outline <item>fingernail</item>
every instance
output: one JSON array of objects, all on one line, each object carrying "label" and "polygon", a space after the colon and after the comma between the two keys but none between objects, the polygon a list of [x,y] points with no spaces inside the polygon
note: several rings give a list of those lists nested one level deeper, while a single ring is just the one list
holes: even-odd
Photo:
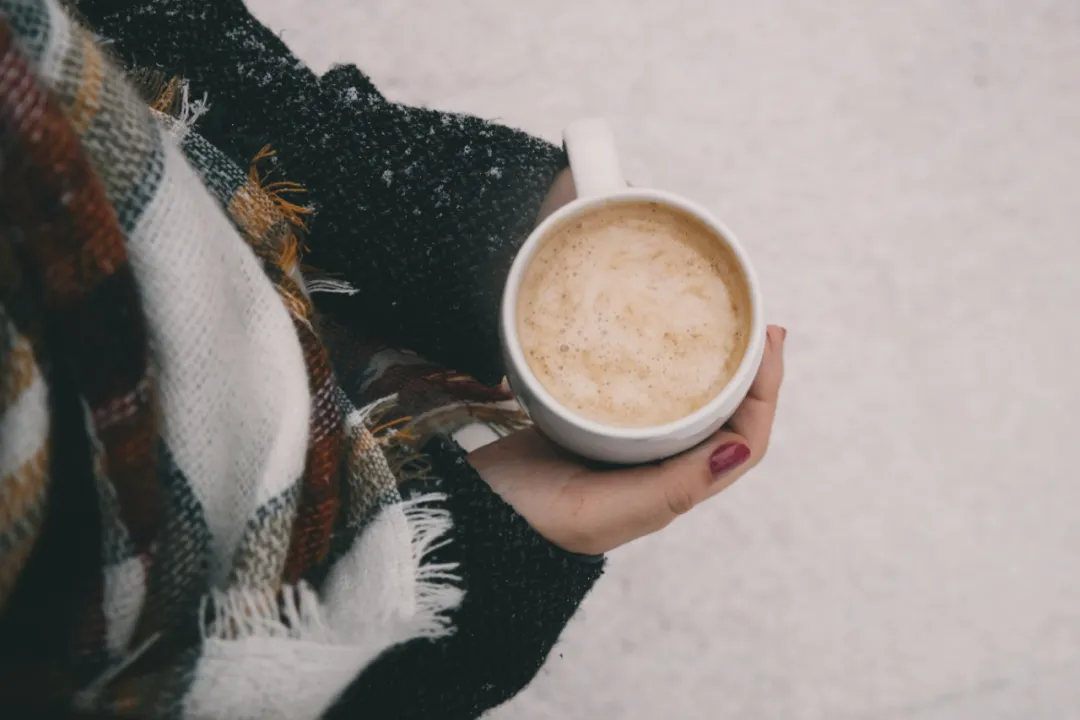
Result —
[{"label": "fingernail", "polygon": [[710,470],[715,479],[728,473],[742,464],[750,457],[750,451],[748,446],[740,442],[731,442],[722,445],[715,449],[709,459]]},{"label": "fingernail", "polygon": [[779,328],[781,335],[781,339],[782,341],[786,340],[787,331],[785,327],[779,327]]}]

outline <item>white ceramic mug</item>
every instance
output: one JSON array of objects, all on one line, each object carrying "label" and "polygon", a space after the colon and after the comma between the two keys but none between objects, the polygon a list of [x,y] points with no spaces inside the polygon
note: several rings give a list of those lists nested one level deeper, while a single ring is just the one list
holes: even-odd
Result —
[{"label": "white ceramic mug", "polygon": [[[535,423],[552,440],[581,456],[610,463],[633,464],[653,461],[682,452],[707,439],[727,421],[745,397],[760,365],[766,337],[759,280],[744,249],[724,225],[699,205],[664,191],[626,187],[611,130],[604,120],[588,119],[571,124],[563,133],[578,198],[551,215],[533,231],[515,257],[503,295],[500,324],[503,353],[509,382],[517,398]],[[664,204],[695,217],[711,228],[734,253],[748,282],[752,316],[750,337],[745,354],[733,378],[713,400],[687,417],[659,426],[643,428],[612,427],[590,420],[564,407],[545,389],[529,367],[519,341],[517,323],[518,292],[528,264],[553,229],[570,219],[600,206],[644,201]]]}]

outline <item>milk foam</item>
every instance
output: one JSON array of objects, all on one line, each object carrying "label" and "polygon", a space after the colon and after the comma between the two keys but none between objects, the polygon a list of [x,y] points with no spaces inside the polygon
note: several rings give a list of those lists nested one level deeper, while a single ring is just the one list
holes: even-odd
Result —
[{"label": "milk foam", "polygon": [[751,315],[747,283],[731,250],[697,219],[653,202],[611,205],[556,228],[529,263],[519,292],[517,318],[520,341],[530,368],[547,390],[566,407],[596,422],[619,427],[645,427],[659,425],[685,417],[715,398],[733,376],[746,351]]}]

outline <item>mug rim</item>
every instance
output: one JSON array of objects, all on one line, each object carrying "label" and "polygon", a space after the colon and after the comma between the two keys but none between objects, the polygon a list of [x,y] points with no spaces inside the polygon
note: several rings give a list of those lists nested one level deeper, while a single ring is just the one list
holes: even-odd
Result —
[{"label": "mug rim", "polygon": [[[634,187],[603,195],[576,199],[554,212],[532,231],[515,256],[504,288],[500,310],[500,324],[504,347],[521,381],[526,384],[529,392],[551,412],[568,424],[583,431],[617,440],[645,440],[676,435],[698,428],[722,413],[733,395],[749,385],[747,376],[756,372],[764,347],[766,330],[759,279],[747,253],[732,232],[718,219],[701,206],[687,199],[663,190]],[[541,242],[555,225],[598,206],[626,201],[658,201],[694,216],[712,229],[734,254],[747,281],[752,314],[750,336],[745,352],[736,371],[720,392],[707,403],[690,414],[665,424],[643,427],[621,427],[609,425],[592,420],[566,407],[551,394],[533,372],[523,352],[517,330],[517,300],[525,270],[538,249]]]}]

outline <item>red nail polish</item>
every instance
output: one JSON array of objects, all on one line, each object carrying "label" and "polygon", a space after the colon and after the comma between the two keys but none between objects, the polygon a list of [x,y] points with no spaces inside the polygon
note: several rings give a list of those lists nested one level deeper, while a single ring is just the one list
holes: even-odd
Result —
[{"label": "red nail polish", "polygon": [[731,442],[719,446],[711,455],[709,459],[710,472],[717,478],[726,474],[742,464],[750,457],[750,450],[746,445],[740,442]]}]

